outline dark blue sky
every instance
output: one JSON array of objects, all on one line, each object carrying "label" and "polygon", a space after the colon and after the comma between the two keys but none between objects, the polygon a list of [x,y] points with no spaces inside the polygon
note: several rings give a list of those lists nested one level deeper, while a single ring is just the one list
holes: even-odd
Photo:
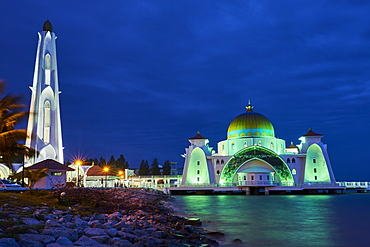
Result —
[{"label": "dark blue sky", "polygon": [[58,63],[65,159],[69,160],[78,155],[94,158],[124,155],[132,167],[137,167],[142,159],[158,158],[161,164],[166,159],[184,164],[180,156],[188,145],[187,139],[199,132],[210,140],[210,145],[216,148],[217,141],[226,139],[227,128],[232,119],[243,112],[249,100],[255,106],[254,110],[268,117],[274,125],[276,136],[298,144],[298,139],[311,127],[315,132],[323,134],[337,180],[370,180],[370,163],[366,155],[369,151],[370,131],[368,125],[370,121],[370,2],[364,1],[214,1],[136,1],[3,1],[0,5],[0,78],[8,81],[8,92],[24,96],[25,102],[29,106],[36,49],[37,35],[46,19],[50,20],[57,37]]}]

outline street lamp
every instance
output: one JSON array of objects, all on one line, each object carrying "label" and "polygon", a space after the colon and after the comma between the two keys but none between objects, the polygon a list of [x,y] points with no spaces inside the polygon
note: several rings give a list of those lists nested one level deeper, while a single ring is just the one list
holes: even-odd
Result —
[{"label": "street lamp", "polygon": [[103,168],[103,170],[105,173],[105,187],[107,187],[107,177],[109,170],[109,166],[108,168],[107,166]]},{"label": "street lamp", "polygon": [[82,161],[81,160],[77,160],[75,163],[77,166],[77,187],[80,187],[79,178],[80,180],[79,176],[79,172],[80,166],[82,163]]}]

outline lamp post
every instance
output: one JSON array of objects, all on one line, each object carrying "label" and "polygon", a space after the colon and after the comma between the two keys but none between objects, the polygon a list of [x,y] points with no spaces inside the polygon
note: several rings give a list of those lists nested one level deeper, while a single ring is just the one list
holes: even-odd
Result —
[{"label": "lamp post", "polygon": [[107,187],[107,176],[109,171],[109,167],[104,167],[103,170],[105,173],[105,187]]},{"label": "lamp post", "polygon": [[79,160],[78,159],[75,163],[77,166],[77,187],[80,187],[79,179],[80,180],[79,176],[79,172],[80,166],[82,162]]},{"label": "lamp post", "polygon": [[119,187],[122,187],[123,171],[121,170],[118,172],[120,179]]}]

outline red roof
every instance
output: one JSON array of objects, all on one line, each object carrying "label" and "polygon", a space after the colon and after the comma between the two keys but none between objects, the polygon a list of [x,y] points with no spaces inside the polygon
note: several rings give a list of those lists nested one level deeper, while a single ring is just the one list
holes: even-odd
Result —
[{"label": "red roof", "polygon": [[110,172],[110,171],[106,173],[106,172],[103,171],[103,168],[99,167],[101,166],[95,165],[88,169],[88,170],[86,175],[89,176],[116,176]]},{"label": "red roof", "polygon": [[188,139],[190,140],[195,139],[208,139],[203,137],[200,135],[200,132],[197,132],[197,135],[192,138]]},{"label": "red roof", "polygon": [[314,132],[313,132],[311,128],[309,128],[308,132],[304,135],[302,136],[322,136],[320,137],[324,136],[322,134],[318,134]]},{"label": "red roof", "polygon": [[60,163],[56,161],[51,159],[47,159],[47,160],[42,161],[35,164],[27,168],[27,169],[32,170],[36,170],[44,168],[46,168],[59,171],[74,171],[74,169],[67,167],[67,166]]}]

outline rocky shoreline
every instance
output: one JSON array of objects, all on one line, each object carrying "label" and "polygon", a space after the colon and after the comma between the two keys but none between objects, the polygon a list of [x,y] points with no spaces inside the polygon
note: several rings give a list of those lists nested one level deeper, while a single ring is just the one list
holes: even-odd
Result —
[{"label": "rocky shoreline", "polygon": [[[33,206],[16,208],[6,204],[2,205],[0,212],[10,216],[6,219],[0,219],[16,222],[16,227],[26,229],[26,233],[21,233],[12,238],[5,235],[6,229],[0,229],[0,247],[41,247],[78,246],[154,246],[219,246],[218,242],[211,238],[223,237],[221,233],[210,233],[199,227],[201,222],[197,219],[188,219],[174,214],[169,205],[171,198],[162,192],[143,189],[109,189],[105,190],[84,188],[86,189],[61,189],[53,193],[62,205],[77,203],[63,210],[51,208],[47,205]],[[86,208],[90,208],[90,213],[86,213]]]}]

